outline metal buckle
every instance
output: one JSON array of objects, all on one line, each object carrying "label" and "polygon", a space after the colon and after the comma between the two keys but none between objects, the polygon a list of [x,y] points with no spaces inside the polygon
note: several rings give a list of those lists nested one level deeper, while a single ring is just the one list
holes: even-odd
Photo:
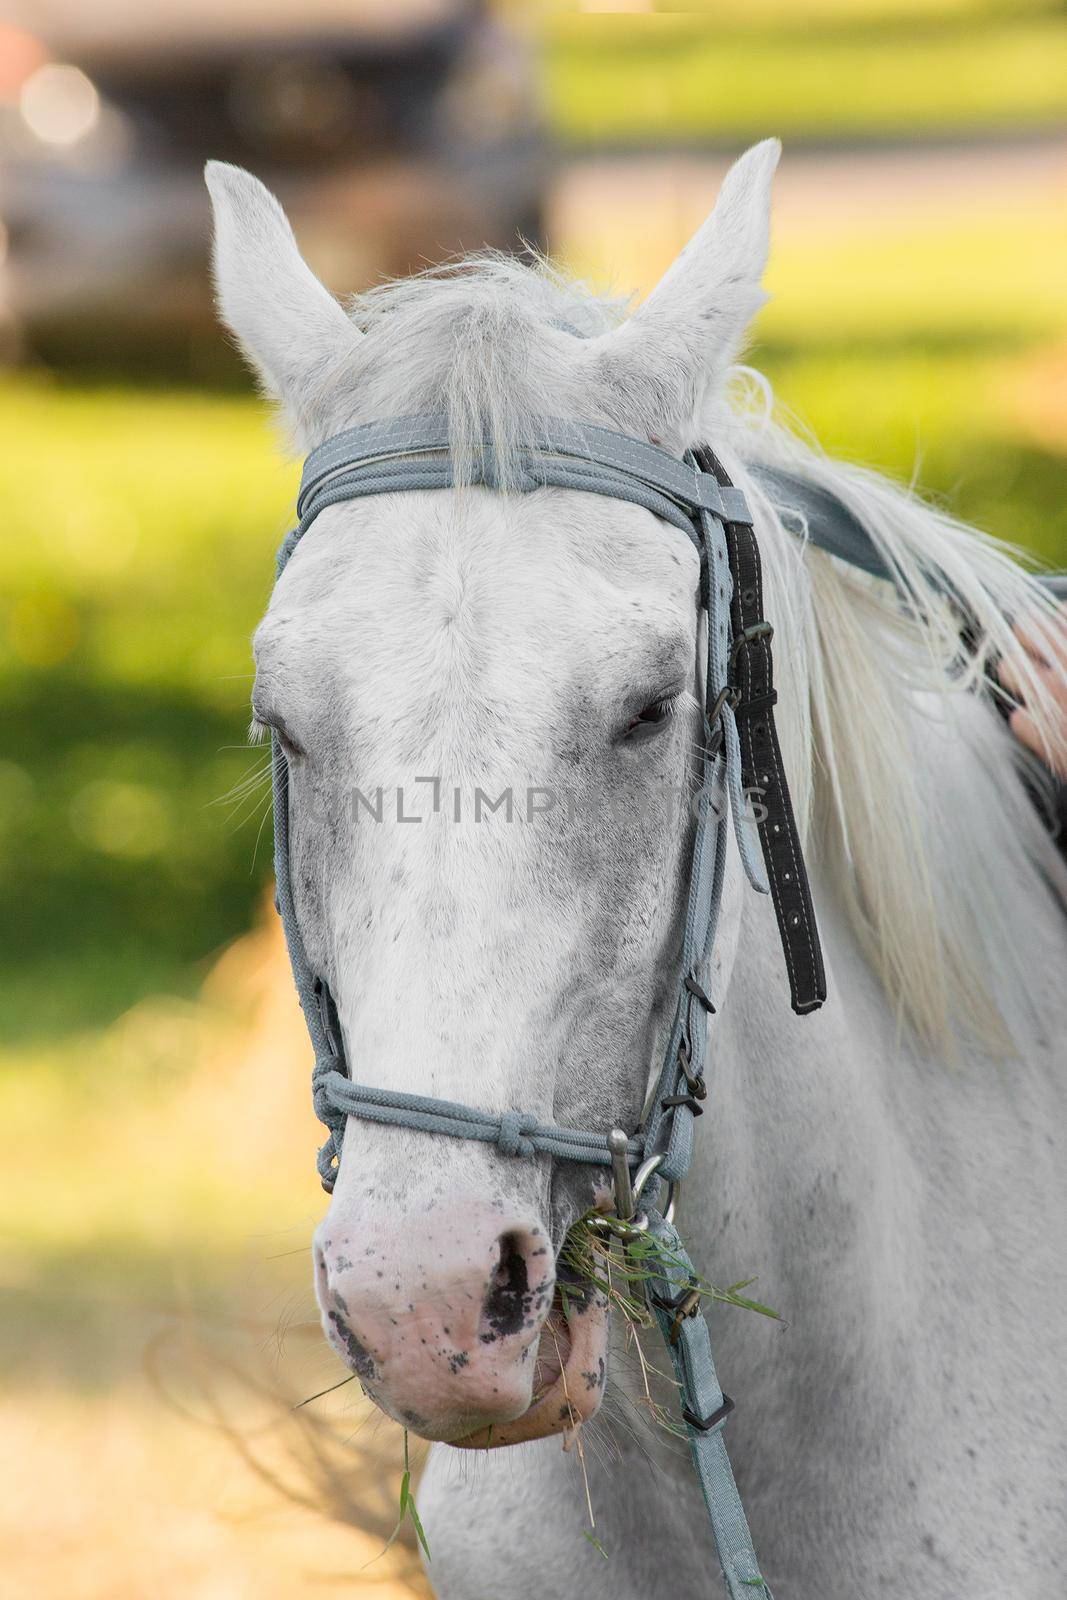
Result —
[{"label": "metal buckle", "polygon": [[713,759],[717,756],[723,740],[722,712],[728,702],[735,710],[739,701],[738,689],[731,685],[726,685],[718,693],[705,718],[707,733],[706,758]]},{"label": "metal buckle", "polygon": [[773,625],[769,622],[764,620],[748,627],[735,636],[732,642],[730,656],[731,666],[735,662],[738,651],[747,644],[753,643],[760,639],[765,639],[769,642],[773,639],[774,631]]},{"label": "metal buckle", "polygon": [[[623,1130],[615,1129],[608,1134],[608,1144],[612,1160],[615,1212],[589,1216],[588,1225],[598,1231],[608,1232],[623,1240],[646,1233],[649,1227],[647,1214],[637,1209],[637,1204],[649,1180],[659,1168],[666,1156],[661,1152],[643,1160],[631,1180],[627,1156],[629,1141]],[[673,1222],[678,1185],[668,1180],[668,1199],[663,1214],[667,1222]]]},{"label": "metal buckle", "polygon": [[685,1077],[689,1092],[697,1099],[702,1100],[706,1098],[707,1092],[707,1087],[702,1075],[697,1075],[691,1071],[691,1054],[687,1037],[683,1034],[679,1042],[677,1057],[678,1063]]},{"label": "metal buckle", "polygon": [[660,1101],[660,1106],[663,1111],[673,1110],[681,1106],[687,1107],[694,1117],[701,1116],[704,1108],[696,1097],[692,1094],[665,1096]]},{"label": "metal buckle", "polygon": [[663,1310],[675,1312],[668,1337],[670,1345],[674,1346],[680,1337],[684,1320],[696,1316],[700,1308],[701,1293],[694,1278],[673,1297],[666,1297],[651,1293],[653,1304]]},{"label": "metal buckle", "polygon": [[687,1407],[683,1407],[682,1414],[684,1420],[697,1430],[705,1433],[710,1431],[727,1418],[735,1409],[735,1402],[723,1392],[723,1402],[708,1418],[700,1418]]},{"label": "metal buckle", "polygon": [[684,976],[683,984],[688,993],[698,1000],[705,1009],[708,1014],[716,1014],[716,1008],[702,986],[690,972]]}]

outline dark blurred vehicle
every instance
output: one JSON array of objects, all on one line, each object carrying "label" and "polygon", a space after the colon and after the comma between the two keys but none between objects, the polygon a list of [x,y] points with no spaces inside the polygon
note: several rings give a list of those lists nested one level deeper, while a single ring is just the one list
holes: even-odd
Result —
[{"label": "dark blurred vehicle", "polygon": [[247,165],[280,194],[311,263],[332,288],[348,291],[484,244],[506,249],[543,244],[542,200],[547,174],[546,148],[527,51],[478,3],[444,0],[182,0],[154,6],[144,0],[31,0],[22,16],[8,0],[0,28],[0,214],[7,250],[1,291],[10,348],[59,363],[119,369],[156,365],[202,378],[228,359],[213,329],[206,268],[207,210],[200,168],[209,155]]}]

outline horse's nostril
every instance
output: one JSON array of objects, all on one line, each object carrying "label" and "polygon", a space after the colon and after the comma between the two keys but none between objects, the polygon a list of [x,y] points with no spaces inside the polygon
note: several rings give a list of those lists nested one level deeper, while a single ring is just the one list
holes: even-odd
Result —
[{"label": "horse's nostril", "polygon": [[483,1343],[518,1333],[530,1317],[535,1298],[530,1286],[529,1255],[531,1244],[528,1235],[511,1231],[501,1234],[496,1243],[497,1259],[490,1280],[489,1288],[483,1303],[479,1337]]}]

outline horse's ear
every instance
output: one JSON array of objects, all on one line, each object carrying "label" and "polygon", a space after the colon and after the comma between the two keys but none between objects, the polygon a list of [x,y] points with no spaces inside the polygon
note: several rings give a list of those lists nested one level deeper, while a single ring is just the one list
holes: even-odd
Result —
[{"label": "horse's ear", "polygon": [[270,395],[281,402],[299,445],[306,447],[325,423],[324,408],[331,383],[351,362],[362,335],[302,259],[288,221],[277,199],[250,172],[213,160],[204,169],[214,213],[214,275],[220,315]]},{"label": "horse's ear", "polygon": [[750,321],[767,298],[760,285],[769,247],[771,182],[782,150],[779,141],[771,138],[753,147],[728,170],[713,211],[649,296],[620,329],[590,342],[585,359],[592,363],[591,379],[644,408],[644,426],[681,447],[698,441],[690,435],[707,394],[741,350]]}]

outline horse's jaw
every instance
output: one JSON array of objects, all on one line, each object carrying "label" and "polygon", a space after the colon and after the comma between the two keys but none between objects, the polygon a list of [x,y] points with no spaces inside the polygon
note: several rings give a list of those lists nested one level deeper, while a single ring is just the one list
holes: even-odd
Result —
[{"label": "horse's jaw", "polygon": [[512,1421],[477,1430],[467,1436],[449,1441],[458,1449],[486,1449],[516,1444],[575,1429],[596,1414],[603,1396],[606,1378],[609,1323],[608,1301],[602,1291],[589,1285],[557,1287],[553,1304],[541,1332],[535,1368],[535,1395],[528,1409]]}]

